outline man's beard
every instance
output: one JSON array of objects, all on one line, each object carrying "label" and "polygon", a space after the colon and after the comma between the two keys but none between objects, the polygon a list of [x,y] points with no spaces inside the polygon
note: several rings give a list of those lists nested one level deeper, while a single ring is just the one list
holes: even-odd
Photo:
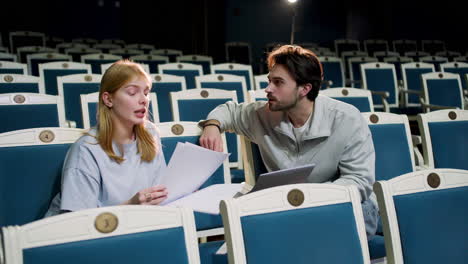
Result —
[{"label": "man's beard", "polygon": [[[293,108],[297,105],[298,101],[298,96],[296,95],[293,101],[290,103],[286,105],[277,105],[279,104],[273,105],[269,102],[268,104],[270,111],[287,111]],[[278,103],[279,102],[275,100],[274,102]]]}]

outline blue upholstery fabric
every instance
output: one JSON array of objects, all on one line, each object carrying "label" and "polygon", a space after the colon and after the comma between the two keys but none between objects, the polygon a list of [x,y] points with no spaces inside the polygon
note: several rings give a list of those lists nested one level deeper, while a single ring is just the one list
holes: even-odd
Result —
[{"label": "blue upholstery fabric", "polygon": [[453,122],[434,122],[428,124],[432,145],[432,151],[434,158],[434,162],[435,168],[451,168],[468,170],[468,121],[460,121],[456,122],[452,121]]},{"label": "blue upholstery fabric", "polygon": [[164,69],[163,72],[163,74],[167,74],[181,76],[185,77],[186,83],[186,88],[188,89],[192,89],[196,88],[196,84],[195,79],[196,76],[199,76],[199,72],[196,70],[170,70]]},{"label": "blue upholstery fabric", "polygon": [[206,88],[221,89],[225,90],[236,91],[237,98],[239,103],[241,103],[245,101],[244,96],[242,88],[242,84],[239,82],[201,82],[201,88]]},{"label": "blue upholstery fabric", "polygon": [[453,79],[432,79],[427,81],[427,86],[429,101],[430,104],[445,106],[453,106],[457,107],[462,108],[462,102],[463,100],[457,80]]},{"label": "blue upholstery fabric", "polygon": [[16,69],[4,68],[0,68],[0,74],[25,74],[24,70],[22,69]]},{"label": "blue upholstery fabric", "polygon": [[[250,78],[249,71],[245,70],[215,70],[215,73],[218,74],[229,74],[241,76],[245,76],[244,77],[246,81],[247,89],[247,91],[252,90],[253,90],[253,86],[250,81]],[[239,102],[241,102],[239,97]]]},{"label": "blue upholstery fabric", "polygon": [[[150,72],[151,74],[155,74],[159,72],[159,70],[158,66],[161,64],[165,64],[167,62],[164,60],[136,60],[135,62],[146,64],[149,66]],[[154,83],[153,84],[154,86]]]},{"label": "blue upholstery fabric", "polygon": [[468,215],[468,187],[459,187],[457,188],[431,191],[404,195],[394,196],[394,201],[398,223],[400,231],[402,250],[405,263],[466,263],[468,259],[468,227],[467,223]]},{"label": "blue upholstery fabric", "polygon": [[259,83],[260,85],[259,89],[266,89],[269,83],[267,82],[261,82]]},{"label": "blue upholstery fabric", "polygon": [[349,202],[339,204],[316,207],[263,214],[247,216],[241,218],[247,263],[325,263],[329,264],[338,263],[363,263],[363,256],[355,223],[352,206]]},{"label": "blue upholstery fabric", "polygon": [[370,256],[371,259],[375,259],[382,258],[386,256],[386,251],[385,246],[384,237],[380,235],[374,235],[368,240],[368,244]]},{"label": "blue upholstery fabric", "polygon": [[334,99],[339,100],[352,105],[356,107],[361,112],[371,112],[371,108],[369,99],[366,97],[333,97]]},{"label": "blue upholstery fabric", "polygon": [[42,218],[46,212],[52,199],[60,191],[60,186],[62,165],[70,144],[56,144],[52,145],[26,146],[5,147],[0,149],[0,226],[15,225],[22,225]]},{"label": "blue upholstery fabric", "polygon": [[104,64],[112,63],[116,61],[117,60],[111,59],[113,60],[109,60],[91,59],[86,59],[84,63],[92,65],[91,66],[91,72],[94,74],[103,74],[101,71],[101,65]]},{"label": "blue upholstery fabric", "polygon": [[384,180],[388,180],[400,175],[411,172],[413,171],[410,151],[412,150],[407,138],[405,128],[403,124],[379,124],[377,125],[369,125],[373,140],[375,150],[376,160],[375,165],[376,181]]},{"label": "blue upholstery fabric", "polygon": [[[199,136],[195,137],[165,137],[161,139],[162,143],[163,151],[166,162],[169,163],[171,157],[175,149],[178,142],[189,142],[193,144],[199,145]],[[204,230],[208,229],[222,226],[222,220],[221,215],[213,215],[204,213],[194,212],[196,226],[198,230]],[[200,188],[200,190],[213,184],[220,184],[224,183],[224,175],[223,166],[220,166],[213,174]]]},{"label": "blue upholstery fabric", "polygon": [[0,83],[0,93],[39,93],[39,84],[37,83]]},{"label": "blue upholstery fabric", "polygon": [[403,79],[402,74],[402,69],[401,65],[402,63],[397,61],[393,62],[394,61],[390,62],[386,62],[392,64],[395,66],[395,69],[397,80],[401,80]]},{"label": "blue upholstery fabric", "polygon": [[[179,112],[179,117],[181,121],[190,121],[197,122],[204,119],[208,116],[209,112],[219,105],[229,101],[228,99],[191,99],[189,100],[178,100]],[[233,133],[226,132],[226,138],[228,150],[231,154],[229,157],[229,162],[237,162],[238,151],[237,148],[237,136]],[[197,109],[197,111],[193,111],[193,109]]]},{"label": "blue upholstery fabric", "polygon": [[183,90],[180,83],[175,83],[153,82],[152,87],[152,92],[155,92],[157,95],[160,122],[168,122],[173,121],[173,116],[170,98],[170,92],[175,92]]},{"label": "blue upholstery fabric", "polygon": [[231,182],[234,183],[241,183],[245,181],[245,171],[242,169],[230,169],[231,177]]},{"label": "blue upholstery fabric", "polygon": [[37,104],[35,105],[6,105],[0,106],[0,133],[16,130],[22,129],[42,127],[60,127],[57,106],[56,104]]},{"label": "blue upholstery fabric", "polygon": [[31,59],[31,71],[30,75],[37,76],[39,76],[39,64],[53,62],[60,61],[64,61],[64,59]]},{"label": "blue upholstery fabric", "polygon": [[98,104],[96,103],[88,103],[88,110],[90,123],[90,127],[92,127],[96,125],[97,123],[97,110]]},{"label": "blue upholstery fabric", "polygon": [[[353,77],[352,75],[354,81],[362,81],[362,78],[360,69],[360,65],[367,62],[358,61],[356,62],[357,61],[353,62],[352,61],[351,65],[353,73]],[[362,86],[363,85],[359,82],[355,82],[357,83],[354,83],[354,87],[357,88],[361,88]],[[369,76],[366,77],[369,78]],[[377,100],[376,102],[378,102]]]},{"label": "blue upholstery fabric", "polygon": [[80,95],[83,94],[98,92],[100,84],[98,83],[63,83],[63,91],[65,110],[66,120],[72,120],[76,122],[77,128],[84,128],[83,124],[81,106],[81,100]]},{"label": "blue upholstery fabric", "polygon": [[142,263],[188,263],[188,258],[185,243],[183,227],[129,234],[104,238],[73,242],[61,244],[28,249],[23,250],[23,256],[24,264],[48,263],[51,264],[66,263],[70,264],[95,263],[111,263],[115,264]]},{"label": "blue upholstery fabric", "polygon": [[[331,86],[330,85],[331,88],[336,87],[343,87],[344,83],[341,66],[339,62],[332,62],[322,61],[323,68],[324,74],[324,80],[333,82]],[[326,87],[326,82],[322,83],[322,88]]]},{"label": "blue upholstery fabric", "polygon": [[201,263],[206,264],[226,264],[228,263],[227,254],[219,255],[215,255],[218,249],[223,245],[225,241],[214,241],[210,242],[204,243],[199,244],[199,251]]},{"label": "blue upholstery fabric", "polygon": [[458,74],[460,75],[460,80],[462,84],[462,86],[464,90],[468,90],[467,83],[464,79],[465,74],[468,74],[468,68],[464,67],[466,68],[445,68],[445,72],[448,72]]},{"label": "blue upholstery fabric", "polygon": [[[375,91],[380,91],[389,92],[389,96],[386,101],[390,104],[396,104],[396,99],[395,88],[397,85],[393,78],[393,73],[391,69],[366,69],[366,86],[368,90]],[[378,104],[382,104],[381,96],[377,95],[373,95],[373,102]]]},{"label": "blue upholstery fabric", "polygon": [[[410,69],[406,69],[406,76],[407,80],[406,87],[407,89],[412,90],[423,91],[422,86],[421,75],[425,73],[429,73],[432,72],[432,69],[426,68],[414,68]],[[415,104],[419,104],[419,96],[415,94],[408,94],[408,103]]]},{"label": "blue upholstery fabric", "polygon": [[211,72],[211,65],[209,61],[186,61],[182,60],[179,62],[185,63],[189,63],[199,65],[201,65],[203,70],[203,75],[210,74]]},{"label": "blue upholstery fabric", "polygon": [[87,70],[83,69],[45,69],[44,71],[45,93],[51,95],[58,95],[57,81],[57,77],[62,76],[74,74],[83,74],[87,73]]}]

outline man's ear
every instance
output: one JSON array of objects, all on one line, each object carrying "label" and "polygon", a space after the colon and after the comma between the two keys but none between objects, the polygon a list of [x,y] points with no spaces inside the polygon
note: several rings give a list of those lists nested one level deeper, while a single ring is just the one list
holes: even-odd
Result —
[{"label": "man's ear", "polygon": [[301,97],[302,96],[306,96],[310,91],[311,89],[312,91],[312,85],[311,83],[307,83],[301,86],[302,88],[300,92]]},{"label": "man's ear", "polygon": [[102,98],[104,103],[107,107],[112,108],[113,104],[112,101],[112,97],[108,92],[104,92],[102,95]]}]

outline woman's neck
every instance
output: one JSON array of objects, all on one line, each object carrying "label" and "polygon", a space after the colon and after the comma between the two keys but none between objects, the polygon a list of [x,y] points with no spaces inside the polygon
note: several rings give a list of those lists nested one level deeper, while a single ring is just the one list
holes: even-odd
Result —
[{"label": "woman's neck", "polygon": [[135,139],[134,128],[133,124],[132,126],[126,126],[120,122],[113,122],[114,129],[113,130],[113,141],[119,144],[127,144],[132,143]]}]

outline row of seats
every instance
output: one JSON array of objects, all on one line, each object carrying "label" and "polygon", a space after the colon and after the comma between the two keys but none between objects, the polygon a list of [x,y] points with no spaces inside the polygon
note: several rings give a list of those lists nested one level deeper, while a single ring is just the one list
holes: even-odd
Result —
[{"label": "row of seats", "polygon": [[[229,258],[232,263],[282,263],[288,260],[294,263],[307,263],[313,260],[318,263],[369,263],[369,258],[377,258],[374,244],[367,245],[357,189],[323,184],[301,184],[274,188],[238,198],[225,200],[221,204],[221,211]],[[99,256],[118,264],[118,258],[124,262],[141,250],[140,256],[158,256],[172,263],[198,263],[194,226],[199,230],[207,216],[196,212],[194,218],[187,209],[175,210],[163,207],[137,207],[113,207],[87,210],[32,222],[10,223],[5,225],[19,224],[24,226],[3,228],[3,239],[7,263],[15,263],[12,259],[32,261],[64,261],[57,256],[71,257],[81,255],[80,260],[93,260],[97,255],[85,252],[99,250]],[[465,240],[468,236],[465,223],[468,176],[466,171],[442,169],[409,173],[400,177],[393,176],[376,184],[375,188],[383,216],[383,230],[389,263],[403,263],[399,259],[411,260],[426,259],[440,263],[441,258],[454,261],[466,259]],[[57,191],[61,165],[66,149],[84,131],[75,129],[46,128],[25,130],[0,135],[3,168],[11,169],[4,174],[7,187],[2,191],[8,198],[2,205],[3,217],[10,221],[29,215],[40,216],[37,212],[46,210],[49,201]],[[190,138],[186,134],[197,128],[196,123],[167,123],[158,125],[161,131],[165,157],[169,156],[177,141],[195,142],[200,129]],[[221,244],[217,242],[199,245],[199,253],[203,263],[226,263],[224,254],[214,254]],[[108,249],[107,244],[122,244],[123,251],[116,254]],[[150,248],[138,246],[140,239],[153,241]],[[437,237],[436,249],[442,245],[450,250],[428,250]],[[166,230],[159,233],[152,232],[160,229],[181,227],[181,222],[190,223],[177,230]],[[18,162],[26,162],[31,165],[19,172],[17,168]],[[380,124],[389,131],[395,131],[395,124]],[[403,152],[401,148],[395,156],[395,149],[387,149],[383,151],[394,153],[393,159]],[[210,216],[212,221],[218,221],[216,227],[221,225],[220,216]],[[180,252],[192,252],[194,260]],[[423,232],[427,226],[431,226],[431,233]],[[160,240],[168,242],[163,246],[157,246]],[[424,225],[412,219],[424,219]],[[395,165],[400,164],[387,159],[387,163]],[[383,152],[376,147],[377,157]],[[379,124],[370,114],[375,126]],[[375,129],[371,129],[376,143]],[[386,140],[395,136],[386,134]],[[28,193],[29,199],[24,199],[24,193]],[[282,249],[273,252],[271,248]]]}]

